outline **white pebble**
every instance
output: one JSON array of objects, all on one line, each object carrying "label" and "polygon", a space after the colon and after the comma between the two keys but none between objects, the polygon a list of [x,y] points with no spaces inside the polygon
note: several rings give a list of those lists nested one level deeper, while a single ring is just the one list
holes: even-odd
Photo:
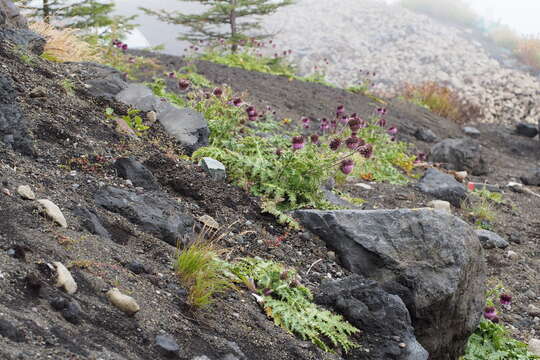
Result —
[{"label": "white pebble", "polygon": [[135,299],[127,295],[123,294],[116,288],[111,288],[106,294],[110,302],[116,307],[125,313],[129,316],[132,316],[138,312],[140,308]]},{"label": "white pebble", "polygon": [[41,204],[47,216],[50,218],[62,227],[67,229],[67,222],[63,214],[58,206],[51,201],[47,199],[41,199],[36,201],[40,204]]},{"label": "white pebble", "polygon": [[62,263],[58,262],[54,262],[53,265],[55,266],[57,273],[57,278],[56,287],[64,288],[65,292],[69,294],[74,294],[77,289],[77,285],[70,272]]}]

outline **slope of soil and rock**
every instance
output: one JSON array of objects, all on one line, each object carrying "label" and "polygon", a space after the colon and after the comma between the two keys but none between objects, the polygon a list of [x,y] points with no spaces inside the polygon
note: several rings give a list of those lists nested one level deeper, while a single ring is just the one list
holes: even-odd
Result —
[{"label": "slope of soil and rock", "polygon": [[[421,249],[422,232],[413,227],[409,243],[393,242],[395,258],[383,256],[388,270],[377,279],[382,284],[391,272],[400,276],[383,288],[370,280],[361,280],[371,274],[346,265],[350,261],[335,248],[328,249],[324,232],[287,230],[261,212],[258,199],[226,181],[214,180],[198,166],[178,158],[184,150],[157,122],[141,137],[126,135],[114,120],[105,117],[105,107],[111,107],[119,115],[126,114],[128,106],[112,99],[125,86],[111,70],[91,64],[54,64],[33,56],[27,61],[5,41],[0,42],[0,272],[0,357],[7,359],[151,359],[171,356],[183,359],[348,359],[380,359],[383,353],[398,359],[425,359],[426,353],[414,340],[429,337],[431,332],[433,343],[445,338],[441,330],[427,326],[411,331],[442,308],[430,312],[409,298],[389,295],[412,290],[406,286],[392,290],[414,276],[398,272],[396,264],[419,261],[405,256],[411,245]],[[171,243],[192,239],[202,216],[209,215],[227,230],[218,245],[226,250],[228,260],[244,256],[260,256],[297,268],[304,284],[318,294],[318,301],[341,312],[366,331],[353,338],[366,347],[348,355],[326,353],[275,326],[263,313],[253,297],[245,291],[231,291],[219,296],[211,307],[195,312],[186,305],[186,294],[172,268],[177,250]],[[479,273],[456,272],[447,279],[451,284],[466,284],[481,280],[485,255],[488,278],[499,279],[514,296],[514,306],[502,319],[514,328],[514,336],[527,341],[540,331],[540,318],[529,310],[531,304],[538,304],[540,262],[538,250],[540,198],[503,189],[507,204],[497,207],[498,218],[493,230],[512,241],[506,249],[471,250],[465,245],[453,245],[452,250],[464,255],[455,265],[469,262]],[[370,98],[323,86],[201,62],[197,70],[215,83],[229,83],[236,91],[247,91],[249,101],[262,106],[271,105],[279,118],[322,117],[334,113],[337,103],[366,116],[382,105]],[[482,157],[490,169],[486,176],[472,176],[469,180],[502,186],[533,169],[539,160],[538,140],[514,135],[509,128],[479,125]],[[427,152],[433,144],[415,140],[418,129],[431,129],[440,139],[465,136],[457,125],[412,105],[389,101],[387,121],[400,128],[400,139],[409,141],[420,151]],[[414,182],[409,185],[369,184],[372,189],[356,186],[363,181],[356,180],[344,186],[348,191],[366,200],[363,209],[400,209],[424,207],[434,197],[420,191]],[[117,286],[140,304],[140,311],[131,318],[110,304],[105,292]],[[55,287],[55,272],[49,265],[56,261],[68,266],[79,288],[71,295]],[[37,199],[49,199],[60,208],[68,225],[64,228],[51,221],[23,185],[29,185]],[[477,303],[484,287],[478,284],[466,287],[472,300],[456,298],[457,289],[444,300],[454,305]],[[158,61],[169,71],[183,66],[183,59],[158,55]],[[470,325],[478,320],[481,303],[455,313],[468,314]],[[104,84],[111,96],[95,96],[92,79]],[[360,303],[365,310],[388,306],[385,314],[364,310],[366,318],[351,310]],[[358,272],[357,277],[319,287],[324,278],[341,279]],[[461,333],[450,351],[460,351],[464,345]],[[429,276],[427,264],[416,269],[415,276]],[[398,328],[402,337],[392,338],[387,326]],[[456,214],[467,220],[465,209],[452,208]],[[438,215],[453,224],[460,221],[448,215]],[[444,349],[441,345],[427,342],[422,347]],[[402,342],[416,346],[415,351],[400,347]],[[62,85],[68,80],[75,85],[73,92]],[[509,249],[517,255],[508,258]]]}]

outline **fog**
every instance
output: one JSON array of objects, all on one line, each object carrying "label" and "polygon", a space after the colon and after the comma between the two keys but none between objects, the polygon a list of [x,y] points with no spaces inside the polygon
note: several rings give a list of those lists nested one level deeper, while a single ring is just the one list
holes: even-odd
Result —
[{"label": "fog", "polygon": [[[162,23],[151,17],[143,14],[137,9],[141,6],[157,9],[161,9],[180,10],[188,12],[196,11],[202,7],[198,4],[193,2],[185,2],[177,0],[162,0],[158,1],[138,0],[117,0],[117,13],[125,15],[139,14],[137,21],[140,25],[140,30],[152,45],[157,45],[161,44],[165,45],[165,52],[176,54],[181,54],[187,43],[175,40],[182,28],[181,27]],[[470,0],[469,2],[474,9],[482,16],[492,21],[499,21],[508,25],[518,32],[524,34],[540,34],[540,22],[538,19],[540,15],[540,0]],[[298,0],[301,2],[320,1],[325,0]],[[391,3],[399,0],[379,0]]]}]

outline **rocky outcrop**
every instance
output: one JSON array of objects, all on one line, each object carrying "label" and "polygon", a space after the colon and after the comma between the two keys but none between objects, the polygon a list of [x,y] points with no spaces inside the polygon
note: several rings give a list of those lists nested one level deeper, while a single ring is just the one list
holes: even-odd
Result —
[{"label": "rocky outcrop", "polygon": [[21,15],[19,10],[15,4],[10,0],[0,0],[0,28],[6,27],[13,28],[18,28],[27,29],[27,22],[25,18]]},{"label": "rocky outcrop", "polygon": [[95,194],[95,203],[110,211],[118,213],[125,217],[131,222],[141,226],[143,230],[152,234],[173,246],[177,246],[178,242],[183,243],[189,242],[194,222],[193,218],[185,213],[181,206],[159,193],[151,194],[152,193],[139,194],[110,186],[107,186]]},{"label": "rocky outcrop", "polygon": [[469,138],[463,138],[461,139],[446,139],[434,145],[431,150],[429,156],[429,161],[441,163],[446,169],[458,171],[466,171],[474,175],[485,175],[488,171],[487,163],[485,161],[482,156],[481,147],[477,142]]},{"label": "rocky outcrop", "polygon": [[325,241],[328,247],[336,251],[344,267],[355,273],[380,282],[385,291],[400,296],[410,312],[417,339],[428,351],[433,359],[454,360],[461,355],[468,337],[475,329],[484,304],[484,283],[486,271],[482,248],[474,231],[469,225],[457,217],[429,209],[409,210],[408,209],[363,211],[355,210],[330,211],[310,210],[295,211],[296,215],[304,226]]},{"label": "rocky outcrop", "polygon": [[381,359],[410,360],[428,360],[428,353],[416,340],[409,313],[403,302],[398,296],[389,294],[382,289],[375,281],[366,279],[358,275],[354,275],[337,281],[327,280],[322,282],[316,301],[321,304],[332,307],[338,312],[344,315],[347,321],[362,331],[361,342],[362,349],[358,352],[354,351],[346,359],[370,359],[377,360]]},{"label": "rocky outcrop", "polygon": [[452,176],[430,167],[425,173],[419,182],[417,186],[419,190],[440,200],[445,200],[457,207],[460,207],[461,203],[467,195],[467,191],[464,185],[460,183]]}]

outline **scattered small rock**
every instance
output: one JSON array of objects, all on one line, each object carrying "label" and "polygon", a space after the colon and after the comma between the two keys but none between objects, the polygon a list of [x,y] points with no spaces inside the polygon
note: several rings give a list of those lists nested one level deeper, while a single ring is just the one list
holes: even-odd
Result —
[{"label": "scattered small rock", "polygon": [[520,179],[525,185],[540,186],[540,168],[535,168],[537,169],[532,169],[524,175],[520,177]]},{"label": "scattered small rock", "polygon": [[68,302],[66,307],[60,311],[62,315],[68,322],[75,324],[79,324],[80,322],[80,316],[82,312],[80,305],[76,302],[72,300]]},{"label": "scattered small rock", "polygon": [[133,261],[129,263],[126,266],[129,270],[135,274],[139,275],[144,273],[148,273],[148,272],[144,265],[141,263],[137,261]]},{"label": "scattered small rock", "polygon": [[33,98],[37,98],[46,97],[47,95],[47,89],[42,86],[38,86],[34,88],[29,92],[29,96]]},{"label": "scattered small rock", "polygon": [[20,331],[10,322],[9,321],[4,319],[0,319],[0,335],[9,339],[16,342],[21,342],[24,338]]},{"label": "scattered small rock", "polygon": [[99,218],[94,211],[88,209],[83,207],[78,207],[80,208],[75,209],[74,214],[79,217],[82,221],[81,222],[84,227],[93,234],[95,234],[107,239],[111,239],[111,235],[108,230],[104,227]]},{"label": "scattered small rock", "polygon": [[203,157],[200,162],[200,166],[209,174],[212,179],[217,180],[224,180],[226,177],[226,169],[224,165],[220,162],[212,158],[208,157]]},{"label": "scattered small rock", "polygon": [[521,236],[517,233],[511,233],[509,237],[509,240],[514,243],[519,244],[523,243],[522,242]]},{"label": "scattered small rock", "polygon": [[2,188],[2,190],[1,190],[3,194],[5,194],[7,196],[11,196],[11,194],[10,190],[6,188]]},{"label": "scattered small rock", "polygon": [[527,308],[527,313],[531,316],[540,316],[540,308],[536,306],[533,304],[529,304]]},{"label": "scattered small rock", "polygon": [[74,294],[77,290],[77,285],[70,272],[61,262],[54,262],[53,265],[55,266],[57,273],[57,280],[55,286],[63,289],[69,294]]},{"label": "scattered small rock", "polygon": [[436,210],[445,211],[443,212],[451,213],[451,206],[449,202],[448,201],[440,200],[433,200],[428,203],[428,206]]},{"label": "scattered small rock", "polygon": [[157,335],[155,339],[156,346],[162,351],[165,356],[170,358],[179,356],[180,347],[174,338],[171,335],[165,334],[163,335]]},{"label": "scattered small rock", "polygon": [[149,111],[147,114],[147,119],[150,124],[154,124],[157,120],[157,115],[155,111]]},{"label": "scattered small rock", "polygon": [[445,200],[449,202],[456,207],[460,207],[462,201],[467,195],[467,191],[464,185],[456,181],[454,177],[433,168],[429,168],[417,185],[420,191],[433,196],[438,199]]},{"label": "scattered small rock", "polygon": [[418,128],[414,135],[418,140],[426,142],[431,143],[438,141],[439,139],[435,133],[429,129],[425,128]]},{"label": "scattered small rock", "polygon": [[500,248],[503,249],[509,246],[509,243],[497,234],[488,230],[480,229],[482,230],[476,230],[476,233],[483,247],[486,249]]},{"label": "scattered small rock", "polygon": [[538,130],[536,126],[536,125],[528,123],[519,123],[517,124],[516,125],[516,134],[519,135],[532,138],[536,136],[538,134]]},{"label": "scattered small rock", "polygon": [[460,182],[463,182],[468,176],[468,175],[467,171],[457,171],[453,173],[454,177]]},{"label": "scattered small rock", "polygon": [[517,261],[519,259],[519,255],[515,252],[511,250],[509,250],[506,255],[507,257],[508,258],[513,261]]},{"label": "scattered small rock", "polygon": [[372,186],[371,186],[367,184],[361,183],[357,183],[353,185],[361,188],[365,190],[372,190]]},{"label": "scattered small rock", "polygon": [[119,176],[125,179],[130,179],[133,185],[142,187],[148,190],[155,190],[159,189],[158,183],[151,171],[139,162],[133,158],[120,158],[115,161],[114,166]]},{"label": "scattered small rock", "polygon": [[534,338],[529,341],[528,350],[533,354],[537,356],[540,356],[540,339],[536,339]]},{"label": "scattered small rock", "polygon": [[58,206],[51,201],[47,199],[39,199],[41,200],[37,200],[37,201],[43,208],[47,216],[50,218],[62,227],[67,229],[67,222],[63,214]]},{"label": "scattered small rock", "polygon": [[129,316],[135,315],[140,309],[140,308],[136,301],[131,297],[127,295],[123,294],[116,288],[111,288],[106,294],[110,302],[116,307],[125,313]]},{"label": "scattered small rock", "polygon": [[220,226],[218,222],[213,218],[210,216],[206,214],[197,218],[198,221],[202,223],[207,227],[216,230],[220,228]]},{"label": "scattered small rock", "polygon": [[34,200],[37,198],[36,197],[30,186],[26,185],[20,185],[17,189],[17,193],[23,198],[29,200]]},{"label": "scattered small rock", "polygon": [[473,138],[478,138],[481,134],[481,132],[477,129],[473,127],[463,127],[462,129],[465,134]]}]

